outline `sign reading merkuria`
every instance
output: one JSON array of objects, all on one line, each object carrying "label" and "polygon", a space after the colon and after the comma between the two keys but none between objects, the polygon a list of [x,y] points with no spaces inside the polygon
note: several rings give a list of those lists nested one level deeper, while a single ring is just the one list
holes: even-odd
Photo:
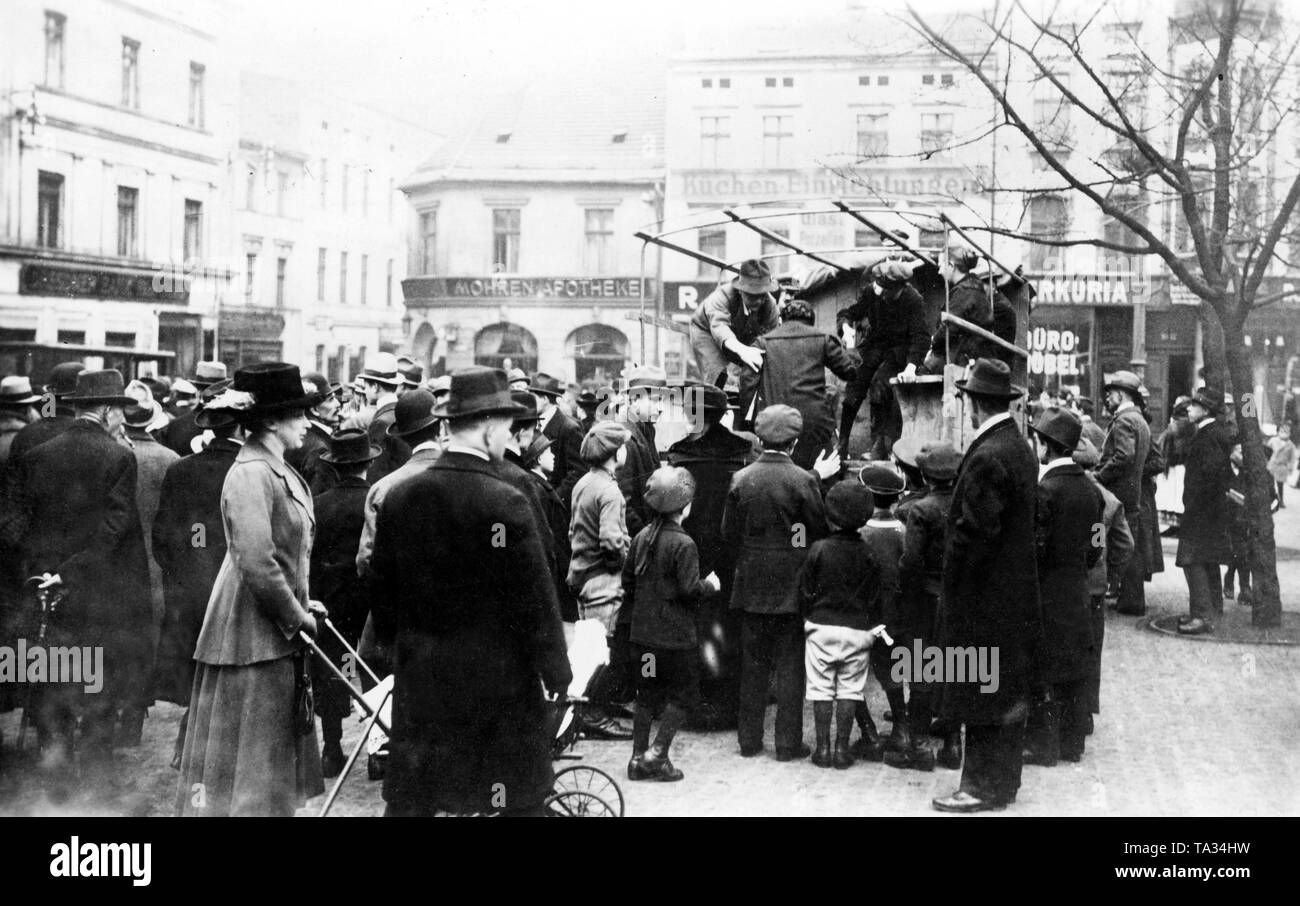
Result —
[{"label": "sign reading merkuria", "polygon": [[[494,299],[578,301],[638,301],[642,295],[641,280],[633,277],[520,277],[485,276],[481,277],[417,277],[404,280],[401,285],[407,302],[441,300]],[[654,281],[646,278],[644,289],[646,299],[654,298]]]}]

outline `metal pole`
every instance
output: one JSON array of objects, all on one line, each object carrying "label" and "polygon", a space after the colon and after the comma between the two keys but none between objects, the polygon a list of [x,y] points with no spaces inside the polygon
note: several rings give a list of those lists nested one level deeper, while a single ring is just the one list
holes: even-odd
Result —
[{"label": "metal pole", "polygon": [[891,232],[886,230],[861,213],[855,210],[840,200],[835,200],[831,202],[841,211],[851,216],[870,228],[883,238],[912,255],[933,266],[938,267],[938,262],[926,253],[917,249]]},{"label": "metal pole", "polygon": [[337,798],[346,779],[349,775],[374,728],[382,709],[392,694],[391,686],[386,692],[378,707],[370,717],[359,740],[351,753],[321,810],[317,816],[322,818],[327,816]]},{"label": "metal pole", "polygon": [[843,271],[847,269],[841,265],[810,252],[805,251],[785,238],[748,221],[730,209],[724,209],[723,213],[734,221],[757,233],[761,236],[784,247],[789,249],[797,254],[826,265],[838,271]]},{"label": "metal pole", "polygon": [[366,672],[372,681],[378,686],[381,682],[380,678],[376,674],[361,657],[357,651],[344,637],[328,618],[328,616],[321,619],[324,624],[334,635],[347,651]]},{"label": "metal pole", "polygon": [[639,231],[633,235],[647,242],[651,242],[659,246],[670,249],[702,262],[723,270],[739,272],[739,268],[735,265],[727,263],[711,256],[667,241],[661,238]]},{"label": "metal pole", "polygon": [[378,719],[378,711],[370,706],[363,697],[352,685],[348,677],[342,673],[319,647],[311,637],[301,630],[299,636],[326,665],[335,676],[343,682],[348,693],[361,707],[366,714],[375,716],[378,724],[385,734],[392,736],[389,728],[383,721]]},{"label": "metal pole", "polygon": [[645,293],[645,257],[648,246],[647,242],[643,241],[640,258],[639,298],[640,328],[640,355],[639,364],[646,365],[646,341],[645,306],[646,302]]}]

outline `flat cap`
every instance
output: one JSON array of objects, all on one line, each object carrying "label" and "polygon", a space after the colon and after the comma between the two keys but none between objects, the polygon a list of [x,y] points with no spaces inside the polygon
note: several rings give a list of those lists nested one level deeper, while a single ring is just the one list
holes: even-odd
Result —
[{"label": "flat cap", "polygon": [[869,492],[886,496],[902,494],[905,484],[903,477],[893,469],[882,463],[869,463],[858,474],[859,481]]},{"label": "flat cap", "polygon": [[841,481],[834,485],[827,494],[826,501],[827,518],[836,526],[842,529],[856,530],[867,523],[874,508],[874,499],[872,493],[860,483]]},{"label": "flat cap", "polygon": [[603,421],[595,423],[582,441],[580,452],[581,460],[590,465],[596,465],[604,462],[626,443],[629,436],[628,430],[621,423],[610,421]]},{"label": "flat cap", "polygon": [[932,441],[923,445],[917,456],[917,465],[924,476],[940,481],[950,480],[955,477],[960,466],[962,455],[950,443]]},{"label": "flat cap", "polygon": [[803,428],[803,419],[798,410],[788,405],[778,404],[764,408],[758,415],[754,424],[754,431],[765,446],[784,447],[799,437]]}]

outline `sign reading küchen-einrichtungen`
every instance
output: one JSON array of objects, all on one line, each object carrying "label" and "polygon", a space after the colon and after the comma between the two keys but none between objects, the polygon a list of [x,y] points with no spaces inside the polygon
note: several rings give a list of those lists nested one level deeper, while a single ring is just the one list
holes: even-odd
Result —
[{"label": "sign reading k\u00fcchen-einrichtungen", "polygon": [[[524,277],[494,275],[457,277],[412,277],[401,282],[406,302],[469,301],[480,299],[552,302],[639,301],[642,296],[641,279],[634,277]],[[644,284],[644,294],[647,299],[654,299],[654,280],[647,278]]]}]

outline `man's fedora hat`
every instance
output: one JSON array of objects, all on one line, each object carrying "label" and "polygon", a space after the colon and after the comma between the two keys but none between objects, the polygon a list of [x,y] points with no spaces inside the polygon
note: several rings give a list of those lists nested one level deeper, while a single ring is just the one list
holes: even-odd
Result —
[{"label": "man's fedora hat", "polygon": [[1036,433],[1071,451],[1075,451],[1082,433],[1082,421],[1075,413],[1067,409],[1053,406],[1043,410],[1031,426]]},{"label": "man's fedora hat", "polygon": [[[174,401],[200,395],[200,388],[187,379],[179,378],[173,384],[171,390],[171,397]],[[219,381],[214,384],[205,385],[205,390],[213,386],[224,382]]]},{"label": "man's fedora hat", "polygon": [[366,362],[359,377],[363,381],[369,381],[393,387],[403,384],[405,379],[399,371],[398,363],[395,356],[390,353],[379,353]]},{"label": "man's fedora hat", "polygon": [[1224,404],[1224,393],[1207,387],[1201,387],[1195,391],[1190,402],[1200,406],[1205,409],[1212,415],[1217,415],[1222,411]]},{"label": "man's fedora hat", "polygon": [[224,428],[238,423],[229,409],[210,409],[206,404],[219,397],[221,393],[229,389],[234,382],[230,379],[226,379],[206,387],[202,392],[199,406],[194,415],[194,421],[197,426],[206,430]]},{"label": "man's fedora hat", "polygon": [[538,372],[534,376],[528,389],[529,391],[556,399],[564,394],[564,389],[559,379],[542,372]]},{"label": "man's fedora hat", "polygon": [[381,455],[382,451],[379,446],[371,444],[366,431],[356,430],[343,430],[330,437],[330,450],[320,455],[320,459],[331,464],[351,464],[371,461]]},{"label": "man's fedora hat", "polygon": [[227,365],[218,361],[201,361],[196,364],[194,376],[190,379],[193,384],[200,388],[216,383],[228,377]]},{"label": "man's fedora hat", "polygon": [[124,408],[124,423],[126,427],[135,428],[147,428],[158,414],[159,408],[157,402],[151,399],[147,399],[140,401],[136,401],[131,405]]},{"label": "man's fedora hat", "polygon": [[519,382],[523,382],[526,386],[529,382],[528,375],[521,369],[516,367],[510,369],[507,376],[508,383],[512,385]]},{"label": "man's fedora hat", "polygon": [[891,451],[892,455],[900,464],[912,468],[916,468],[918,454],[924,443],[917,437],[913,435],[895,442]]},{"label": "man's fedora hat", "polygon": [[534,468],[539,464],[542,453],[552,445],[553,441],[539,432],[522,455],[523,467],[530,470]]},{"label": "man's fedora hat", "polygon": [[531,423],[536,423],[540,417],[535,395],[525,390],[511,390],[510,396],[514,403],[524,409],[523,413],[515,418],[514,424],[521,427]]},{"label": "man's fedora hat", "polygon": [[1009,366],[1001,360],[985,358],[980,358],[975,361],[968,379],[956,381],[955,386],[960,392],[974,396],[981,396],[1006,400],[1014,399],[1023,395],[1024,389],[1011,384],[1011,374]]},{"label": "man's fedora hat", "polygon": [[626,377],[628,390],[642,387],[651,388],[667,388],[667,375],[663,368],[651,365],[635,366],[629,370]]},{"label": "man's fedora hat", "polygon": [[49,373],[48,380],[43,389],[57,398],[68,396],[75,392],[77,376],[86,370],[84,364],[79,361],[59,363]]},{"label": "man's fedora hat", "polygon": [[435,403],[434,395],[421,387],[407,392],[399,398],[394,408],[394,422],[386,430],[387,436],[404,437],[425,429],[440,420],[432,413]]},{"label": "man's fedora hat", "polygon": [[451,389],[451,379],[450,375],[441,375],[430,380],[427,384],[427,389],[436,397],[439,395],[449,393]]},{"label": "man's fedora hat", "polygon": [[237,371],[230,387],[207,403],[212,409],[228,409],[236,419],[245,420],[299,410],[305,410],[317,404],[325,397],[301,378],[298,366],[288,363],[264,362],[249,365]]},{"label": "man's fedora hat", "polygon": [[125,407],[134,405],[137,400],[126,395],[122,374],[116,370],[108,369],[96,371],[84,371],[77,375],[75,392],[66,399],[75,405],[87,406],[94,405],[105,405]]},{"label": "man's fedora hat", "polygon": [[506,373],[500,369],[478,366],[471,366],[452,373],[450,395],[448,399],[432,411],[439,418],[458,419],[473,416],[495,415],[517,417],[526,411],[512,400],[507,383]]},{"label": "man's fedora hat", "polygon": [[323,398],[333,395],[339,395],[342,391],[342,385],[336,382],[329,382],[326,377],[318,372],[311,372],[303,375],[303,380],[312,384],[316,387],[317,392],[321,393]]},{"label": "man's fedora hat", "polygon": [[769,265],[761,259],[748,259],[739,264],[739,272],[732,282],[735,289],[748,294],[759,295],[776,291],[778,285],[772,276]]},{"label": "man's fedora hat", "polygon": [[1121,370],[1107,376],[1102,390],[1119,389],[1127,391],[1137,397],[1141,395],[1141,379],[1132,371]]},{"label": "man's fedora hat", "polygon": [[423,378],[423,366],[414,362],[407,363],[399,363],[399,374],[403,377],[403,382],[407,387],[416,388],[421,385]]},{"label": "man's fedora hat", "polygon": [[938,481],[948,481],[955,477],[960,467],[962,456],[950,442],[931,441],[923,445],[917,455],[917,466],[925,477]]},{"label": "man's fedora hat", "polygon": [[42,397],[33,392],[29,377],[12,375],[5,377],[0,381],[0,405],[15,406],[28,406],[40,401]]},{"label": "man's fedora hat", "polygon": [[603,393],[598,395],[595,391],[588,389],[581,392],[577,398],[577,405],[585,412],[594,412],[599,406],[602,398],[609,394]]}]

